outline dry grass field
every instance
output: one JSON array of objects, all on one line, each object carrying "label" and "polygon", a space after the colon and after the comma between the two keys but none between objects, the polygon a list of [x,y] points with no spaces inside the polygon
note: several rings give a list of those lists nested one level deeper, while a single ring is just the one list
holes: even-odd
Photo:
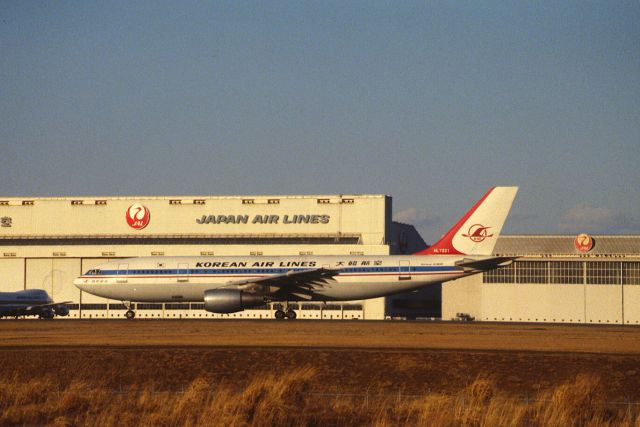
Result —
[{"label": "dry grass field", "polygon": [[460,324],[403,322],[145,321],[0,321],[0,425],[299,425],[640,425],[640,328],[534,325]]}]

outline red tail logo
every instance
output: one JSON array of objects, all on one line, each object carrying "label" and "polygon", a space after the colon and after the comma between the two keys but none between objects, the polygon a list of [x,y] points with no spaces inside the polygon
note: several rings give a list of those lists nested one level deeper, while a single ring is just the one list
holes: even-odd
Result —
[{"label": "red tail logo", "polygon": [[493,234],[488,234],[487,230],[492,227],[487,227],[480,224],[473,224],[469,229],[467,234],[462,234],[463,237],[467,237],[474,242],[478,243],[483,241],[487,238],[493,236]]}]

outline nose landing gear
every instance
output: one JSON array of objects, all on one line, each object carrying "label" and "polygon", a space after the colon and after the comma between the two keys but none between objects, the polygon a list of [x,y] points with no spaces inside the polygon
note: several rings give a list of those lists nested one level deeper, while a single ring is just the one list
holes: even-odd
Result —
[{"label": "nose landing gear", "polygon": [[133,320],[135,317],[135,312],[133,309],[133,305],[132,303],[127,301],[123,301],[123,303],[127,309],[126,313],[125,314],[126,319],[131,320]]}]

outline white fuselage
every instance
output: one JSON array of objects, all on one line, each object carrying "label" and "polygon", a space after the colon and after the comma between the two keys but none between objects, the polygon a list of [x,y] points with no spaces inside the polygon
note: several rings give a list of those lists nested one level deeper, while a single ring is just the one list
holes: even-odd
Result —
[{"label": "white fuselage", "polygon": [[456,261],[483,257],[455,256],[379,256],[347,256],[207,257],[149,257],[125,259],[103,264],[89,271],[74,281],[75,285],[84,291],[102,297],[124,301],[147,302],[203,302],[205,291],[222,287],[238,281],[249,281],[289,272],[322,268],[337,272],[314,287],[309,299],[317,301],[338,300],[342,301],[372,298],[409,291],[431,284],[440,283],[476,273],[455,266]]}]

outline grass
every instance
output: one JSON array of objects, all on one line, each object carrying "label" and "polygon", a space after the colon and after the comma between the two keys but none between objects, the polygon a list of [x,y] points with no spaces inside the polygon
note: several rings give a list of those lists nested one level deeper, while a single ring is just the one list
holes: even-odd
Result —
[{"label": "grass", "polygon": [[63,385],[56,384],[53,375],[20,381],[16,378],[2,378],[0,385],[0,425],[105,426],[135,425],[144,426],[185,426],[208,425],[233,426],[325,426],[330,425],[399,426],[640,426],[640,420],[636,406],[607,404],[600,381],[596,376],[579,375],[572,381],[539,391],[537,395],[525,400],[502,392],[490,377],[480,376],[454,394],[429,393],[424,395],[378,394],[372,389],[357,395],[323,394],[313,390],[318,374],[314,367],[303,367],[280,375],[270,374],[257,376],[241,389],[229,382],[214,384],[210,378],[197,378],[182,390],[157,391],[148,383],[130,385],[127,389],[119,390],[75,380]]}]

